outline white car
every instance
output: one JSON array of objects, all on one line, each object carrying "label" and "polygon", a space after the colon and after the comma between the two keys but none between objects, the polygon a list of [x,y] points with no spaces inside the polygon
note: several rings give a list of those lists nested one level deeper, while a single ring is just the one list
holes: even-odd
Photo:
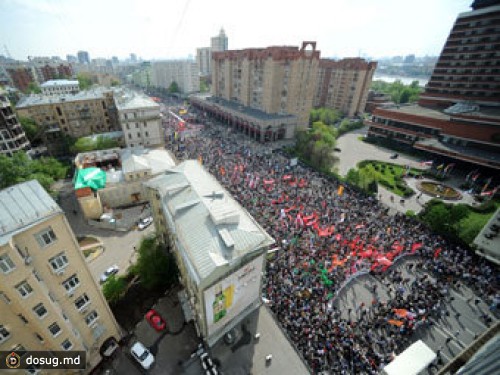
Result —
[{"label": "white car", "polygon": [[100,282],[103,283],[107,281],[109,277],[119,272],[119,267],[116,265],[112,265],[114,266],[111,266],[102,274],[100,278]]},{"label": "white car", "polygon": [[150,369],[153,364],[155,360],[153,354],[151,354],[147,348],[140,342],[135,342],[131,348],[131,353],[134,358],[140,363],[143,368],[147,370]]},{"label": "white car", "polygon": [[143,219],[140,219],[138,223],[138,228],[139,230],[143,230],[145,229],[153,222],[153,218],[150,216]]}]

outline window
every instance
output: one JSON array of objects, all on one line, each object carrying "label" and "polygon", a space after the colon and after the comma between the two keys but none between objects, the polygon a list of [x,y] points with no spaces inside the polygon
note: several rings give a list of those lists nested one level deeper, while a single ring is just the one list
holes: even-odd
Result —
[{"label": "window", "polygon": [[37,234],[36,233],[36,238],[39,244],[42,248],[47,246],[56,241],[57,238],[55,234],[52,229],[52,228],[49,227],[43,231]]},{"label": "window", "polygon": [[82,309],[90,303],[90,300],[87,294],[85,294],[85,293],[75,300],[75,307],[78,309],[76,310],[80,310]]},{"label": "window", "polygon": [[40,303],[34,307],[33,310],[37,315],[40,319],[41,318],[45,317],[48,313],[48,312],[44,306],[43,303]]},{"label": "window", "polygon": [[22,314],[18,314],[18,316],[21,320],[23,323],[27,324],[28,322],[28,321],[24,315]]},{"label": "window", "polygon": [[7,340],[10,336],[10,332],[2,325],[0,325],[0,343],[1,343]]},{"label": "window", "polygon": [[64,252],[61,253],[49,259],[49,262],[51,266],[54,271],[58,271],[63,269],[67,266],[68,262],[68,260]]},{"label": "window", "polygon": [[85,320],[88,326],[90,326],[98,319],[98,315],[96,311],[94,309],[93,311],[86,315]]},{"label": "window", "polygon": [[70,293],[75,289],[78,287],[79,283],[80,283],[78,278],[75,273],[75,275],[72,276],[65,281],[63,283],[64,288]]},{"label": "window", "polygon": [[139,128],[139,124],[137,123],[135,123],[135,127],[136,129]]},{"label": "window", "polygon": [[15,266],[13,262],[7,254],[0,256],[0,269],[4,274],[8,274],[9,273],[14,269],[15,269]]},{"label": "window", "polygon": [[130,132],[128,135],[129,140],[130,139],[132,139],[132,136]]},{"label": "window", "polygon": [[22,282],[16,286],[16,288],[22,297],[25,298],[30,295],[33,291],[33,290],[29,284],[25,281]]},{"label": "window", "polygon": [[10,298],[3,292],[0,292],[0,300],[3,300],[6,304],[10,304],[11,302]]},{"label": "window", "polygon": [[70,340],[68,339],[67,339],[62,342],[61,347],[65,350],[70,350],[73,346]]},{"label": "window", "polygon": [[50,332],[51,332],[54,337],[58,336],[61,332],[61,328],[59,326],[56,322],[53,322],[48,328]]},{"label": "window", "polygon": [[127,123],[126,125],[126,129],[129,130],[130,130],[130,124]]}]

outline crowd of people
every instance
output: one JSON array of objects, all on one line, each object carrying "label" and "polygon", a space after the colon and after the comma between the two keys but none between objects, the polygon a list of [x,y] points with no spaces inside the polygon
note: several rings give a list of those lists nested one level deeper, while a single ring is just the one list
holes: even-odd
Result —
[{"label": "crowd of people", "polygon": [[[340,374],[375,374],[410,344],[413,331],[432,322],[430,317],[439,318],[445,310],[443,297],[449,295],[449,289],[462,283],[467,284],[486,300],[492,301],[498,298],[498,274],[491,265],[460,246],[449,243],[438,235],[432,233],[422,224],[402,214],[391,215],[388,209],[375,198],[358,191],[330,177],[323,175],[300,163],[292,166],[290,158],[279,152],[272,152],[268,146],[255,143],[226,127],[211,125],[204,128],[197,136],[183,139],[177,135],[171,139],[171,145],[179,160],[198,159],[275,240],[278,248],[268,259],[263,295],[285,331],[314,373],[326,370]],[[338,294],[351,279],[370,273],[389,286],[389,298],[383,301],[378,297],[374,286],[372,304],[361,304],[347,313]],[[408,271],[415,273],[413,282],[404,277],[391,265],[402,258],[412,259]]]}]

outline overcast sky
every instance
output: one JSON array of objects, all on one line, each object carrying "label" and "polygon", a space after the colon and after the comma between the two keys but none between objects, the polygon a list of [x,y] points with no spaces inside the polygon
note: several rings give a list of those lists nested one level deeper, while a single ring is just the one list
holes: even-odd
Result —
[{"label": "overcast sky", "polygon": [[362,56],[377,57],[413,54],[419,56],[439,54],[458,14],[470,10],[471,0],[255,0],[248,1],[236,0],[0,0],[0,54],[5,55],[5,45],[14,59],[25,59],[29,56],[65,56],[81,50],[88,51],[91,58],[116,56],[123,58],[134,52],[143,59],[180,58],[196,55],[196,47],[210,46],[210,37],[217,35],[223,26],[229,39],[229,50],[276,45],[299,45],[306,40],[316,41],[322,57],[343,57]]}]

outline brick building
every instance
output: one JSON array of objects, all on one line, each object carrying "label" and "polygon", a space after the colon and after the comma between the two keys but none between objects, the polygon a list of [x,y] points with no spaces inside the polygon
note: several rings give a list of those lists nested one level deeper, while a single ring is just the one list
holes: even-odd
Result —
[{"label": "brick building", "polygon": [[472,10],[459,14],[442,51],[429,82],[417,105],[375,109],[370,120],[365,122],[369,127],[369,136],[383,138],[421,150],[438,157],[445,157],[500,171],[500,52],[500,0],[486,1],[476,0],[472,5]]}]

